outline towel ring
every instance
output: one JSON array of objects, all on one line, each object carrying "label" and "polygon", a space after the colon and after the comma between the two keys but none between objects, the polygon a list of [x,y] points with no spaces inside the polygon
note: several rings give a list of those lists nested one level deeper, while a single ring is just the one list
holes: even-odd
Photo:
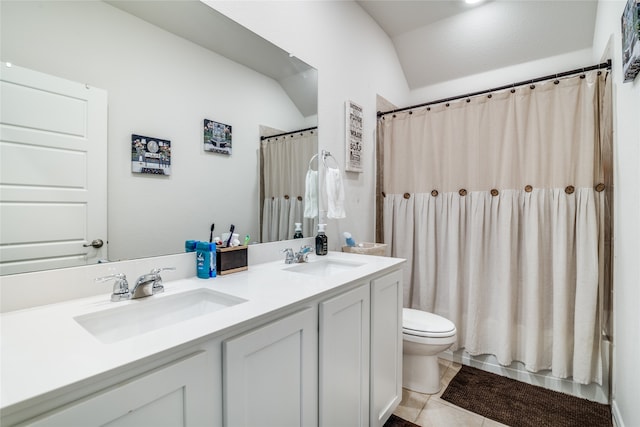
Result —
[{"label": "towel ring", "polygon": [[330,152],[325,150],[322,150],[322,160],[325,167],[326,168],[328,168],[326,161],[327,157],[331,157],[339,170],[339,165],[336,159],[332,156]]},{"label": "towel ring", "polygon": [[313,155],[310,160],[308,166],[308,170],[311,170],[312,164],[312,163],[318,156],[317,152],[316,154]]}]

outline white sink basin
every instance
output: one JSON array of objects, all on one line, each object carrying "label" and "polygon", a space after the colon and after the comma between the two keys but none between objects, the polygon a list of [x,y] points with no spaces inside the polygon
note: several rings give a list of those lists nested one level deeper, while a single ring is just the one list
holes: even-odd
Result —
[{"label": "white sink basin", "polygon": [[199,289],[171,295],[158,295],[132,301],[123,306],[117,306],[98,312],[74,317],[75,321],[103,343],[112,343],[155,330],[204,315],[209,314],[246,301],[246,300],[207,289]]},{"label": "white sink basin", "polygon": [[360,263],[341,260],[314,259],[313,261],[297,264],[291,267],[286,268],[287,271],[318,276],[329,276],[347,271],[360,266],[364,265],[364,263]]}]

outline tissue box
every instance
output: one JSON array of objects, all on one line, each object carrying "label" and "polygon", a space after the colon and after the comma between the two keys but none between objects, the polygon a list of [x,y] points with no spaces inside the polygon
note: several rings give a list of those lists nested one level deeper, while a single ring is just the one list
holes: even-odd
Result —
[{"label": "tissue box", "polygon": [[246,270],[248,269],[248,255],[247,246],[237,246],[235,247],[222,248],[218,247],[216,249],[216,270],[218,275],[223,275]]},{"label": "tissue box", "polygon": [[387,244],[379,243],[362,243],[361,246],[343,246],[341,251],[345,252],[361,254],[370,255],[384,256]]}]

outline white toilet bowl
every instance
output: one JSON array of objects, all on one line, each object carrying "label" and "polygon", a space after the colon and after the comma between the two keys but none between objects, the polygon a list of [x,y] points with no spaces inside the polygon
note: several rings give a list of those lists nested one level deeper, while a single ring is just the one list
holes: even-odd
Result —
[{"label": "white toilet bowl", "polygon": [[448,349],[456,340],[456,329],[454,323],[445,318],[435,314],[413,309],[403,308],[403,387],[420,393],[433,394],[438,393],[440,389],[440,376],[437,355]]}]

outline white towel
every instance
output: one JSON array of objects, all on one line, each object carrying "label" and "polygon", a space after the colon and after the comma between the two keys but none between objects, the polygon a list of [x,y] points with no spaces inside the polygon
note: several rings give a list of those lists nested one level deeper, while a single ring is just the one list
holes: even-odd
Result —
[{"label": "white towel", "polygon": [[309,169],[306,176],[305,183],[304,218],[314,218],[318,216],[318,172],[314,170]]},{"label": "white towel", "polygon": [[340,170],[336,168],[331,168],[326,168],[325,179],[328,207],[327,217],[337,219],[346,217],[344,206],[344,190]]}]

